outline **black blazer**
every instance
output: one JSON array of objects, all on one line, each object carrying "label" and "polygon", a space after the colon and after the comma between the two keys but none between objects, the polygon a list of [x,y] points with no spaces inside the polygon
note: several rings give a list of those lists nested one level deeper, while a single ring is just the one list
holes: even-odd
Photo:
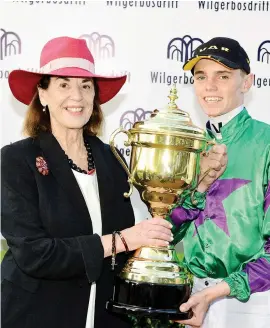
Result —
[{"label": "black blazer", "polygon": [[[110,327],[125,328],[131,326],[123,318],[109,314],[105,308],[106,301],[112,296],[114,275],[120,271],[128,257],[123,253],[117,255],[118,268],[114,274],[110,269],[111,257],[105,258],[100,236],[92,233],[91,218],[79,187],[67,161],[65,154],[52,134],[42,132],[37,139],[28,138],[2,148],[1,153],[2,217],[2,234],[6,238],[9,249],[2,262],[2,328],[85,328],[91,281],[96,281],[97,285],[95,316],[95,327]],[[134,225],[134,213],[129,199],[124,198],[123,193],[129,190],[126,173],[112,153],[109,146],[96,137],[87,137],[92,150],[97,172],[102,218],[102,235],[110,234],[115,230],[121,230]],[[37,171],[36,162],[37,156],[42,156],[48,164],[49,174],[44,176]]]}]

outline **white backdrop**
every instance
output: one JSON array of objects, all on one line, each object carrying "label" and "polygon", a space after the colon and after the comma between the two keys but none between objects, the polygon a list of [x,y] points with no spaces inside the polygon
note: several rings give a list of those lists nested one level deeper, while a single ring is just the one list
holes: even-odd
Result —
[{"label": "white backdrop", "polygon": [[[112,132],[121,124],[130,129],[135,120],[144,119],[153,110],[167,104],[170,85],[176,81],[179,95],[178,105],[184,110],[189,112],[195,124],[204,127],[205,118],[196,102],[191,83],[192,79],[190,74],[182,71],[183,61],[190,56],[195,47],[202,42],[216,36],[225,36],[237,39],[246,50],[250,57],[252,70],[255,75],[253,88],[246,98],[246,105],[251,115],[256,119],[270,123],[270,1],[8,1],[0,0],[0,60],[1,142],[1,146],[22,138],[21,129],[26,107],[13,98],[8,86],[7,79],[9,73],[12,69],[19,68],[35,70],[39,68],[39,55],[44,44],[53,37],[63,36],[80,37],[85,38],[96,60],[96,72],[111,75],[128,74],[128,81],[118,96],[103,106],[106,122],[102,138],[107,143]],[[131,196],[137,220],[149,217],[146,207],[140,201],[136,192]],[[123,144],[123,139],[119,138],[117,144],[129,162],[130,152]]]}]

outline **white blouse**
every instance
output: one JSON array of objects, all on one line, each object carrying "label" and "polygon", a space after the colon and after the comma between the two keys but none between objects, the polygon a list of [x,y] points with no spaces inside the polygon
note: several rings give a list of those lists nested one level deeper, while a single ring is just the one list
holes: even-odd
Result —
[{"label": "white blouse", "polygon": [[[102,234],[102,225],[100,203],[98,185],[96,171],[91,175],[88,175],[72,170],[75,177],[77,181],[83,195],[89,212],[91,217],[93,230],[93,234],[95,233],[101,236]],[[91,289],[89,301],[87,317],[86,324],[86,328],[94,328],[95,303],[96,293],[96,284],[94,281],[91,285]]]}]

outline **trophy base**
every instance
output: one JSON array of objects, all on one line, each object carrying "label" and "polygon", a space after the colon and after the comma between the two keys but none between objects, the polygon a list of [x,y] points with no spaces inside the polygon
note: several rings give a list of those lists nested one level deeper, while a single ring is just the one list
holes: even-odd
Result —
[{"label": "trophy base", "polygon": [[107,302],[106,307],[108,311],[123,314],[138,316],[144,316],[160,320],[186,320],[192,318],[192,311],[184,312],[180,312],[179,308],[181,304],[188,300],[190,293],[190,284],[175,285],[157,284],[142,282],[131,281],[123,279],[118,276],[115,280],[113,298]]}]

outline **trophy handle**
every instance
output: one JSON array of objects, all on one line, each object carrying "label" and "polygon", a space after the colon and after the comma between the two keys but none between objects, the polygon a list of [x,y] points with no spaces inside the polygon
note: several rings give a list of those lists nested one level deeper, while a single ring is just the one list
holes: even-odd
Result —
[{"label": "trophy handle", "polygon": [[124,161],[118,153],[115,146],[114,141],[116,136],[121,133],[125,133],[128,137],[128,141],[126,141],[124,142],[125,146],[129,146],[130,144],[131,136],[130,132],[125,130],[121,127],[120,127],[111,134],[110,141],[109,140],[110,147],[113,153],[120,163],[124,169],[128,176],[128,181],[130,188],[129,192],[125,192],[124,195],[124,197],[129,198],[131,195],[133,191],[133,178],[131,173],[129,170],[129,169]]},{"label": "trophy handle", "polygon": [[211,140],[206,141],[205,148],[202,152],[202,155],[206,156],[204,155],[208,152],[207,151],[208,146],[213,146],[217,144],[215,139]]},{"label": "trophy handle", "polygon": [[[198,205],[195,203],[197,203],[195,199],[194,200],[194,195],[197,188],[202,181],[207,175],[210,171],[211,170],[209,167],[209,169],[205,171],[201,178],[202,179],[197,178],[197,182],[196,185],[192,191],[191,196],[191,201],[193,204],[194,205]],[[217,144],[215,139],[211,140],[208,140],[206,143],[206,149],[207,147],[208,146],[212,146]],[[204,155],[205,157],[206,151],[205,149],[202,153],[202,155]]]},{"label": "trophy handle", "polygon": [[214,139],[206,141],[207,146],[213,145],[212,146],[217,144],[216,140]]}]

